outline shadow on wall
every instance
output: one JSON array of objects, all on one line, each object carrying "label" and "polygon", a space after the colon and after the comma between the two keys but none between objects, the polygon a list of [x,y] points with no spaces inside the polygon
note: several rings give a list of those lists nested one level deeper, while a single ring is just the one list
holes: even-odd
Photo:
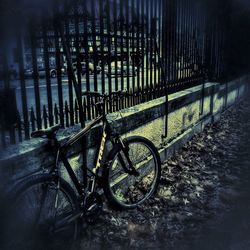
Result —
[{"label": "shadow on wall", "polygon": [[182,123],[182,130],[185,130],[187,128],[188,124],[190,125],[193,119],[195,114],[195,109],[194,111],[192,107],[188,107],[188,109],[184,114],[183,112]]}]

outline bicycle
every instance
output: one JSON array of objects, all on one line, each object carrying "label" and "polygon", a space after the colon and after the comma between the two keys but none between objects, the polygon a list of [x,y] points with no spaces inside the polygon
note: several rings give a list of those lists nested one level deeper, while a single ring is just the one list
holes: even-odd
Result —
[{"label": "bicycle", "polygon": [[[46,172],[41,173],[29,176],[20,182],[12,193],[11,204],[14,223],[12,230],[23,233],[20,242],[37,246],[48,242],[54,247],[59,241],[63,240],[64,244],[70,244],[76,239],[79,234],[80,223],[83,218],[91,221],[102,208],[102,199],[98,187],[103,191],[109,203],[117,208],[126,209],[134,208],[141,204],[155,193],[161,176],[161,163],[159,154],[156,148],[152,142],[145,138],[140,136],[134,136],[123,139],[119,134],[114,133],[108,121],[104,110],[108,95],[89,91],[82,94],[98,100],[95,105],[99,116],[84,128],[72,136],[65,142],[60,144],[56,135],[61,126],[57,125],[51,128],[43,130],[39,130],[32,133],[33,138],[43,137],[48,139],[48,143],[55,154],[55,164]],[[87,172],[87,184],[83,185],[78,179],[71,166],[68,160],[67,155],[68,150],[76,143],[80,141],[93,127],[102,122],[102,135],[98,152],[95,162],[94,168],[86,168]],[[73,184],[70,184],[60,176],[60,162],[62,162]],[[104,151],[108,140],[111,142],[112,148],[109,152],[108,156],[104,158]],[[111,93],[112,98],[122,98],[123,92],[120,91]],[[18,240],[15,240],[17,244],[20,244]],[[24,248],[29,250],[29,246]]]}]

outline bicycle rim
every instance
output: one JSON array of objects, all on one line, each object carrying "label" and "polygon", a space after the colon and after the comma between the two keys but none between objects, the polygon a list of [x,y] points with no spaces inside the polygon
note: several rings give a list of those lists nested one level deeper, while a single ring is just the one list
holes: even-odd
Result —
[{"label": "bicycle rim", "polygon": [[42,177],[34,181],[34,180],[29,181],[17,190],[14,201],[11,205],[6,233],[7,238],[6,249],[69,249],[76,238],[77,234],[77,221],[73,220],[68,223],[61,223],[64,219],[75,213],[77,206],[76,202],[65,185],[58,186],[58,183],[53,181],[50,177]]}]

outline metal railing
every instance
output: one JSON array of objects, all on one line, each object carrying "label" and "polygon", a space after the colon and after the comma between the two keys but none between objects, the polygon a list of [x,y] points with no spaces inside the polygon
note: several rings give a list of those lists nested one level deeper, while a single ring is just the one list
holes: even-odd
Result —
[{"label": "metal railing", "polygon": [[[4,106],[6,102],[2,101],[1,132],[1,147],[29,138],[31,131],[52,126],[59,123],[63,126],[69,127],[79,123],[79,103],[76,97],[73,86],[73,77],[69,70],[70,66],[65,57],[65,50],[62,43],[62,33],[68,46],[76,79],[80,90],[92,90],[104,93],[110,93],[116,90],[126,90],[130,95],[114,103],[107,103],[106,112],[111,112],[141,103],[202,83],[207,79],[219,79],[224,73],[224,45],[225,39],[223,23],[220,19],[222,14],[214,15],[214,11],[209,11],[205,2],[201,4],[194,0],[177,0],[173,1],[157,0],[80,0],[78,1],[54,1],[49,10],[44,7],[34,15],[30,15],[11,44],[5,42],[1,56],[3,60],[1,78],[2,92],[15,91],[17,104],[14,108]],[[93,119],[96,115],[94,101],[88,97],[82,99],[82,106],[85,121]],[[15,118],[9,123],[7,117],[10,111]],[[8,51],[15,51],[15,60],[10,61],[11,56]],[[213,13],[213,22],[210,18]]]}]

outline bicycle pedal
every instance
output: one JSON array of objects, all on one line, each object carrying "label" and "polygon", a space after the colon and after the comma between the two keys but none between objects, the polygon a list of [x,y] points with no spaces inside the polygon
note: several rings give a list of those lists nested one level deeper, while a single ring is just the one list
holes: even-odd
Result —
[{"label": "bicycle pedal", "polygon": [[90,194],[87,199],[86,201],[85,208],[85,214],[86,222],[90,224],[93,224],[99,214],[101,213],[103,204],[101,196],[97,193],[95,192],[91,194]]}]

